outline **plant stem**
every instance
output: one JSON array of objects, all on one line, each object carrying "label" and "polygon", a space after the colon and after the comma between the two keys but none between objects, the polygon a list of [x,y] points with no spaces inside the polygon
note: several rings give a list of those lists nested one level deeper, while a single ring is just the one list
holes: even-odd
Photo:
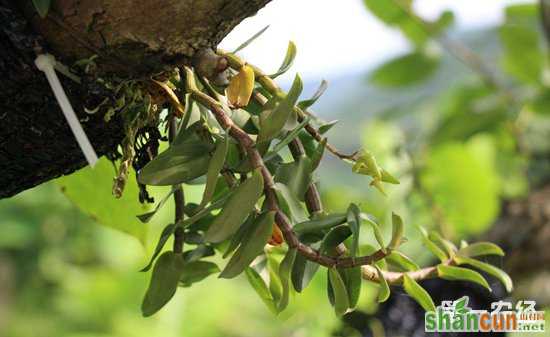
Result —
[{"label": "plant stem", "polygon": [[[183,188],[182,188],[181,184],[173,185],[174,193],[173,195],[175,207],[175,214],[174,223],[177,224],[182,222],[184,218],[184,207],[185,201]],[[184,233],[184,229],[177,225],[174,234],[173,251],[176,253],[183,253]],[[169,118],[169,131],[168,129],[169,142],[172,143],[176,137],[177,131],[177,120],[175,115],[171,114]]]}]

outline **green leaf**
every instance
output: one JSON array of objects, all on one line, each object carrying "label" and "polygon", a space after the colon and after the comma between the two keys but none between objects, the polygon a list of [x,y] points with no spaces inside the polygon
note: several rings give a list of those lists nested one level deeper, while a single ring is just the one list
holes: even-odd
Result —
[{"label": "green leaf", "polygon": [[296,248],[290,248],[281,263],[279,267],[279,275],[282,286],[283,291],[279,302],[277,308],[279,312],[283,311],[287,307],[289,300],[290,291],[291,273],[292,269],[296,256],[297,252]]},{"label": "green leaf", "polygon": [[537,85],[540,83],[542,72],[544,65],[544,59],[539,40],[539,36],[536,30],[528,26],[515,24],[506,24],[499,29],[500,37],[504,48],[503,65],[506,71],[520,80],[524,82]]},{"label": "green leaf", "polygon": [[294,222],[302,222],[307,220],[307,216],[300,202],[296,197],[290,190],[288,187],[281,183],[275,183],[275,188],[279,197],[279,199],[283,199],[287,206],[290,212],[291,217]]},{"label": "green leaf", "polygon": [[207,207],[195,213],[190,217],[182,221],[180,225],[184,228],[188,227],[196,223],[203,218],[207,217],[211,215],[211,211],[221,208],[225,201],[231,197],[235,191],[229,191],[226,193],[217,200],[213,202]]},{"label": "green leaf", "polygon": [[[308,260],[307,258],[302,255],[298,254],[294,262],[291,275],[291,279],[295,290],[299,293],[307,287],[317,271],[319,267],[319,264]],[[319,249],[319,244],[312,244],[311,247],[315,249]]]},{"label": "green leaf", "polygon": [[141,169],[138,175],[138,180],[141,184],[156,186],[174,185],[188,182],[201,176],[207,172],[210,160],[209,152],[212,150],[212,145],[203,141],[195,132],[192,127],[186,131],[186,137],[179,143],[172,145]]},{"label": "green leaf", "polygon": [[498,246],[492,243],[488,242],[477,242],[479,243],[474,243],[467,246],[461,248],[456,254],[467,257],[472,257],[488,255],[494,255],[503,256],[505,255],[502,249]]},{"label": "green leaf", "polygon": [[320,164],[323,157],[326,146],[328,140],[327,138],[323,138],[315,149],[311,156],[311,170],[312,172],[316,170]]},{"label": "green leaf", "polygon": [[347,214],[335,213],[334,214],[322,215],[315,218],[309,221],[302,222],[295,225],[293,229],[296,233],[301,234],[323,231],[345,223],[347,220]]},{"label": "green leaf", "polygon": [[272,150],[267,153],[264,157],[264,161],[268,161],[273,158],[277,156],[280,151],[297,137],[306,124],[310,122],[310,117],[308,116],[295,128],[290,132],[278,143],[274,146]]},{"label": "green leaf", "polygon": [[480,285],[491,291],[490,287],[486,280],[478,273],[470,269],[462,268],[461,267],[449,266],[441,264],[437,266],[438,276],[443,279],[450,280],[454,280],[467,281],[479,284]]},{"label": "green leaf", "polygon": [[347,222],[352,232],[352,241],[351,245],[350,252],[351,257],[355,257],[357,255],[357,251],[359,242],[359,238],[361,222],[361,217],[360,215],[361,211],[357,205],[353,203],[349,205],[347,212]]},{"label": "green leaf", "polygon": [[443,248],[446,252],[448,256],[452,258],[456,254],[457,248],[452,242],[443,238],[439,233],[435,231],[431,231],[429,234],[429,239],[436,243],[439,247]]},{"label": "green leaf", "polygon": [[111,194],[113,181],[112,180],[114,173],[112,164],[105,158],[99,160],[94,168],[87,167],[69,175],[57,179],[56,182],[61,188],[66,197],[85,213],[102,225],[121,231],[137,238],[141,242],[144,244],[147,232],[147,226],[143,224],[134,216],[143,212],[143,207],[136,201],[139,194],[138,186],[134,183],[135,179],[133,171],[130,171],[124,193],[121,198],[117,199]]},{"label": "green leaf", "polygon": [[445,252],[436,244],[429,238],[427,233],[424,228],[420,227],[419,228],[419,229],[422,235],[422,241],[424,246],[434,255],[442,262],[444,262],[449,258]]},{"label": "green leaf", "polygon": [[362,282],[362,275],[361,266],[356,266],[358,267],[338,269],[339,272],[346,286],[346,291],[348,295],[348,301],[350,310],[356,307],[360,295]]},{"label": "green leaf", "polygon": [[282,297],[283,293],[283,287],[281,279],[279,275],[280,266],[279,262],[275,259],[273,254],[266,254],[267,258],[267,266],[269,277],[269,289],[272,296],[274,300],[278,305]]},{"label": "green leaf", "polygon": [[367,216],[362,216],[362,219],[366,220],[367,223],[372,227],[375,238],[380,247],[380,248],[385,254],[386,250],[386,246],[384,243],[383,237],[381,232],[379,226],[375,220],[370,217],[371,216],[365,215]]},{"label": "green leaf", "polygon": [[390,289],[388,284],[381,270],[378,266],[374,266],[376,269],[378,274],[379,280],[380,290],[379,288],[378,301],[380,303],[385,302],[390,296]]},{"label": "green leaf", "polygon": [[232,237],[229,245],[223,255],[223,258],[226,258],[228,256],[242,243],[246,233],[250,231],[256,220],[256,212],[252,212],[248,217],[245,222],[241,225],[237,231]]},{"label": "green leaf", "polygon": [[389,61],[378,68],[370,75],[370,81],[375,84],[382,87],[400,87],[419,83],[427,79],[434,74],[437,69],[440,59],[436,57],[420,52],[414,52],[396,58]]},{"label": "green leaf", "polygon": [[322,252],[326,252],[336,247],[343,242],[352,235],[352,231],[348,225],[339,225],[339,226],[332,228],[327,234],[324,238],[321,244],[320,251]]},{"label": "green leaf", "polygon": [[49,11],[51,4],[51,0],[33,0],[33,4],[34,6],[41,18],[45,18],[47,15]]},{"label": "green leaf", "polygon": [[300,200],[303,200],[306,192],[312,179],[311,160],[305,156],[301,156],[296,161],[280,165],[277,170],[275,176],[275,182],[281,183],[287,186],[290,192]]},{"label": "green leaf", "polygon": [[260,130],[257,143],[260,143],[268,141],[277,136],[281,131],[291,116],[294,112],[294,107],[303,89],[303,82],[297,74],[292,85],[286,96],[270,111],[270,110],[265,111],[265,117],[262,113],[262,118],[260,118]]},{"label": "green leaf", "polygon": [[513,283],[509,275],[502,270],[489,264],[485,263],[481,261],[466,257],[459,256],[455,256],[454,261],[459,265],[467,264],[487,273],[495,277],[502,282],[508,292],[511,292],[513,288]]},{"label": "green leaf", "polygon": [[340,274],[337,269],[333,268],[328,268],[329,279],[332,289],[334,296],[334,306],[336,315],[340,317],[346,313],[349,307],[349,299],[346,288],[345,284]]},{"label": "green leaf", "polygon": [[302,100],[296,105],[303,110],[305,110],[312,106],[321,97],[328,87],[328,83],[326,80],[322,80],[321,84],[320,85],[312,97],[306,100]]},{"label": "green leaf", "polygon": [[[216,255],[215,254],[214,248],[211,247],[204,244],[200,244],[197,248],[183,252],[183,256],[185,263],[189,263],[192,262],[197,261],[205,257]],[[190,235],[186,232],[186,236]]]},{"label": "green leaf", "polygon": [[217,243],[225,240],[235,233],[251,211],[262,194],[264,185],[263,178],[259,169],[256,169],[250,178],[237,187],[225,204],[222,210],[215,219],[205,235],[205,241]]},{"label": "green leaf", "polygon": [[181,274],[180,279],[180,285],[184,287],[189,287],[194,283],[199,282],[211,275],[220,271],[218,267],[215,263],[204,261],[195,261],[186,263]]},{"label": "green leaf", "polygon": [[263,302],[264,302],[271,312],[277,313],[277,309],[273,298],[266,284],[257,271],[252,268],[248,267],[245,271],[248,281],[256,292],[260,297]]},{"label": "green leaf", "polygon": [[209,166],[207,172],[207,179],[205,188],[200,206],[201,208],[205,206],[210,202],[214,194],[219,174],[224,165],[225,160],[228,150],[229,138],[226,132],[224,136],[223,140],[218,140],[216,145],[216,149],[210,161]]},{"label": "green leaf", "polygon": [[406,271],[414,271],[420,269],[420,267],[413,261],[408,257],[402,253],[396,250],[393,250],[385,259],[387,262],[397,266],[405,270]]},{"label": "green leaf", "polygon": [[391,249],[395,249],[399,247],[401,245],[403,238],[404,227],[402,219],[398,214],[392,213],[392,237],[389,245],[387,246]]},{"label": "green leaf", "polygon": [[233,255],[225,268],[220,275],[220,278],[232,278],[238,275],[248,267],[252,262],[263,250],[272,233],[275,215],[275,212],[266,212],[259,216],[244,236],[241,244]]},{"label": "green leaf", "polygon": [[425,289],[420,286],[416,281],[406,274],[403,274],[403,283],[406,293],[410,295],[425,311],[435,311],[435,305],[432,299]]},{"label": "green leaf", "polygon": [[181,274],[183,270],[184,264],[183,260],[180,254],[176,254],[170,251],[169,251],[162,254],[156,262],[151,276],[151,280],[143,301],[141,308],[143,316],[147,317],[152,315],[162,308],[167,303],[168,303],[175,293],[177,289]]},{"label": "green leaf", "polygon": [[284,59],[280,67],[277,72],[269,76],[274,79],[279,76],[283,74],[290,69],[294,61],[297,51],[296,45],[293,41],[289,41],[286,54]]},{"label": "green leaf", "polygon": [[165,244],[170,237],[174,232],[176,227],[174,224],[170,224],[164,228],[159,239],[149,263],[142,269],[139,271],[144,272],[145,272],[149,270],[152,266],[156,258],[161,252]]},{"label": "green leaf", "polygon": [[335,120],[325,123],[319,127],[318,132],[322,135],[326,133],[339,122],[338,120]]},{"label": "green leaf", "polygon": [[234,54],[245,48],[260,36],[269,28],[269,25],[267,25],[248,39],[243,43],[236,48],[232,53]]}]

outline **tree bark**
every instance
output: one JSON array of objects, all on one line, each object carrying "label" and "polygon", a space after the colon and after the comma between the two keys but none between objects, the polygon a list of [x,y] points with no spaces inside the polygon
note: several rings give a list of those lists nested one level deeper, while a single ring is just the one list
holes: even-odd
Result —
[{"label": "tree bark", "polygon": [[[8,197],[61,175],[68,174],[87,164],[67,124],[44,76],[34,65],[37,47],[44,49],[66,64],[95,55],[99,56],[102,72],[124,77],[147,76],[178,65],[189,64],[197,51],[214,47],[243,19],[254,14],[271,0],[159,0],[155,1],[117,0],[54,0],[47,18],[40,18],[32,6],[32,1],[0,0],[0,127],[0,198]],[[90,88],[67,79],[60,75],[63,85],[76,112],[98,155],[103,155],[117,146],[124,136],[120,119],[116,118],[107,123],[100,114],[88,115],[83,111],[84,101],[88,98]]]}]

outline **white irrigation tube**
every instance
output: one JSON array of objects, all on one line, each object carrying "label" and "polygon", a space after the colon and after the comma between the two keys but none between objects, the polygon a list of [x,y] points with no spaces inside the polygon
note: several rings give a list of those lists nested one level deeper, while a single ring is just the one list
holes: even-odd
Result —
[{"label": "white irrigation tube", "polygon": [[73,109],[54,69],[56,62],[54,56],[50,54],[41,54],[36,58],[35,63],[38,69],[44,72],[57,100],[74,135],[84,155],[90,166],[94,167],[98,159],[97,155],[82,127]]}]

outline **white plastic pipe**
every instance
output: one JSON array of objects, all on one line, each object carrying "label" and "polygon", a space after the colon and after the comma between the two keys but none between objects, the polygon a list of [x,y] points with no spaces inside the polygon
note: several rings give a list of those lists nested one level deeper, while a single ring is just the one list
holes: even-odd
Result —
[{"label": "white plastic pipe", "polygon": [[80,123],[58,78],[54,68],[56,61],[53,55],[49,54],[41,54],[36,58],[35,63],[38,69],[44,72],[57,100],[74,135],[86,159],[91,167],[94,167],[98,159],[97,155],[91,144]]}]

